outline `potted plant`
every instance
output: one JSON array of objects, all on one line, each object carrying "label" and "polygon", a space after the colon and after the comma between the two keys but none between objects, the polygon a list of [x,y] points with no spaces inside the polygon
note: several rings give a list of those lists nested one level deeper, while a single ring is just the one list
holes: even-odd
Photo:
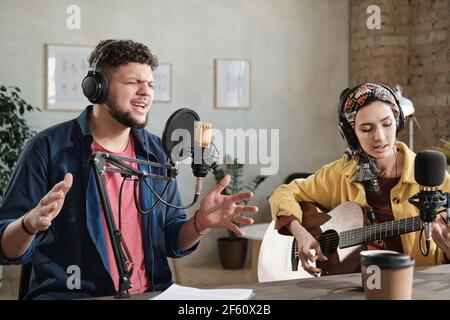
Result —
[{"label": "potted plant", "polygon": [[[23,116],[26,111],[40,110],[25,102],[19,95],[21,90],[16,87],[8,87],[1,85],[0,88],[0,202],[3,197],[15,164],[26,140],[30,138],[35,133],[29,127]],[[0,287],[2,287],[3,268],[0,265]]]},{"label": "potted plant", "polygon": [[9,181],[15,164],[18,158],[24,144],[35,132],[31,130],[23,116],[26,111],[41,110],[30,105],[20,97],[20,89],[12,86],[8,87],[2,85],[0,88],[0,200],[4,195],[5,190]]},{"label": "potted plant", "polygon": [[[221,181],[225,175],[231,175],[231,180],[230,185],[225,188],[221,194],[228,195],[249,191],[254,192],[258,187],[267,177],[267,176],[258,175],[249,182],[247,183],[243,180],[244,170],[244,164],[240,164],[237,159],[233,159],[233,163],[229,163],[219,166],[213,167],[213,173],[217,183]],[[246,256],[248,239],[239,237],[228,229],[228,236],[218,239],[219,258],[224,269],[241,269],[244,265]],[[250,199],[245,199],[237,204],[247,205]],[[239,222],[235,224],[239,226]]]}]

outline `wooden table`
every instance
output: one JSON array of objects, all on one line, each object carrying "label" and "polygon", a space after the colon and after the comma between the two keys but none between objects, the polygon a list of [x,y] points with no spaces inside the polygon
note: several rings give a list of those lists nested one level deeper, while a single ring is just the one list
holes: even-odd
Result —
[{"label": "wooden table", "polygon": [[[348,300],[360,300],[364,299],[364,294],[362,290],[360,273],[350,274],[303,279],[271,282],[222,286],[219,288],[253,288],[255,296],[252,299],[265,300],[337,300],[341,299]],[[446,300],[450,300],[450,265],[441,265],[429,267],[417,267],[414,272],[413,291],[413,299],[425,300],[432,299],[438,300],[442,299]],[[136,300],[145,300],[157,295],[157,292],[153,292],[133,296],[129,299]],[[107,297],[103,299],[111,299],[111,297]]]},{"label": "wooden table", "polygon": [[[243,285],[238,287],[243,288],[254,288],[255,299],[282,300],[304,299],[309,300],[321,300],[325,299],[332,300],[338,299],[355,300],[359,300],[364,299],[360,273],[302,279],[262,283],[254,285]],[[419,267],[415,269],[413,285],[413,299],[425,300],[428,299],[450,299],[450,264],[430,267]]]}]

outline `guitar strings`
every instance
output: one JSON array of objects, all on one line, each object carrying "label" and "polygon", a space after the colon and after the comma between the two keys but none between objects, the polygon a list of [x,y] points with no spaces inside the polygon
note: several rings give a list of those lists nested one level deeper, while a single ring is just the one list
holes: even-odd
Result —
[{"label": "guitar strings", "polygon": [[[383,233],[387,234],[389,230],[390,232],[395,231],[395,229],[409,228],[413,228],[417,225],[420,226],[421,221],[419,219],[411,221],[407,221],[404,225],[398,224],[394,227],[395,226],[390,227],[386,226],[378,227],[375,225],[349,231],[344,231],[339,235],[334,234],[332,235],[325,235],[320,239],[346,238],[344,237],[350,238],[359,237],[357,238],[363,237],[367,235],[374,235]],[[367,231],[363,229],[368,228]]]},{"label": "guitar strings", "polygon": [[[346,241],[351,243],[355,242],[354,238],[361,238],[366,240],[362,242],[366,242],[367,234],[371,240],[372,236],[377,236],[379,234],[381,239],[383,238],[381,234],[384,232],[387,238],[387,232],[389,227],[388,224],[392,224],[390,230],[405,228],[406,229],[420,227],[421,221],[419,217],[414,217],[393,221],[392,221],[381,224],[376,224],[354,230],[346,231],[341,232],[341,234],[324,235],[318,239],[320,246],[326,248],[332,244],[334,245],[339,244],[341,238],[344,245]],[[357,234],[362,232],[362,230],[369,230],[362,234]],[[374,241],[380,238],[375,237]],[[295,244],[296,248],[298,246]],[[394,224],[396,225],[394,228]]]},{"label": "guitar strings", "polygon": [[333,244],[337,247],[340,244],[341,247],[350,247],[350,246],[368,242],[373,241],[379,240],[390,237],[386,235],[385,236],[377,234],[371,234],[369,235],[354,237],[343,237],[339,238],[339,236],[326,236],[320,239],[319,242],[322,248],[323,247],[327,247]]},{"label": "guitar strings", "polygon": [[[400,220],[387,222],[382,224],[376,224],[361,228],[356,229],[348,231],[344,231],[339,235],[334,234],[330,235],[325,235],[319,238],[319,243],[326,245],[330,243],[334,243],[339,242],[340,239],[347,240],[351,240],[355,238],[359,239],[366,238],[367,234],[371,239],[373,235],[377,236],[375,235],[383,233],[387,234],[387,231],[393,231],[396,229],[408,228],[412,228],[419,227],[421,223],[420,217],[414,217]],[[387,226],[392,223],[391,227]]]}]

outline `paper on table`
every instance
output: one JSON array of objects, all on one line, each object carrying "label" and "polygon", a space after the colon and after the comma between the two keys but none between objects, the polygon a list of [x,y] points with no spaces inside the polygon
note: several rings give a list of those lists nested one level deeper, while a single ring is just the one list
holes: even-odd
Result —
[{"label": "paper on table", "polygon": [[154,300],[246,300],[250,299],[253,295],[253,289],[201,289],[177,285],[178,284],[173,284],[167,289],[159,295],[151,299]]}]

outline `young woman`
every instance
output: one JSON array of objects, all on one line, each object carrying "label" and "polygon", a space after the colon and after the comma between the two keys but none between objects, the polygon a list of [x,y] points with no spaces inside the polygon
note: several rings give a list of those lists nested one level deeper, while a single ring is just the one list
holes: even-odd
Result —
[{"label": "young woman", "polygon": [[[377,222],[391,221],[418,215],[417,210],[407,199],[419,191],[419,187],[414,178],[414,164],[415,154],[403,143],[396,140],[396,136],[403,126],[404,119],[396,97],[389,87],[375,83],[365,83],[345,90],[341,95],[339,107],[339,125],[348,144],[348,148],[341,159],[326,165],[306,179],[298,179],[277,188],[269,200],[273,218],[276,222],[276,229],[281,233],[293,235],[297,239],[299,258],[304,269],[312,275],[317,275],[322,270],[311,266],[310,262],[327,260],[318,242],[302,225],[302,211],[299,202],[312,202],[328,210],[332,210],[343,202],[350,201],[357,203],[364,208],[372,209]],[[428,256],[422,256],[419,247],[420,232],[407,233],[378,243],[380,249],[387,249],[401,252],[414,258],[417,266],[445,263],[450,255],[450,227],[446,225],[442,217],[438,216],[433,225],[433,239]],[[440,189],[445,192],[450,191],[450,177],[447,172],[445,180]],[[311,249],[315,249],[315,254],[311,254]]]}]

